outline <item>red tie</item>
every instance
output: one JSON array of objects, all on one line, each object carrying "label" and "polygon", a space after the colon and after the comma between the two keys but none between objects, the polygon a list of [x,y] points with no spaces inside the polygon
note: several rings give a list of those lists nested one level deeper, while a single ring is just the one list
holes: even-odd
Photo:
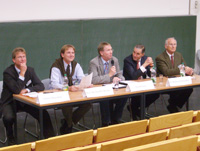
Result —
[{"label": "red tie", "polygon": [[[137,71],[140,67],[139,63],[141,62],[137,61]],[[137,78],[140,79],[141,79],[141,75],[140,77]]]},{"label": "red tie", "polygon": [[171,54],[171,59],[172,67],[174,67],[174,59],[172,55]]}]

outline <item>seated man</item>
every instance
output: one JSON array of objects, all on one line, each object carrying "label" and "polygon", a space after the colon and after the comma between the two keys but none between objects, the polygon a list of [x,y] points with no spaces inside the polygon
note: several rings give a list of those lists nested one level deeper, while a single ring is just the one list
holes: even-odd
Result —
[{"label": "seated man", "polygon": [[[124,59],[123,76],[124,76],[126,80],[133,80],[142,79],[146,79],[147,76],[151,77],[151,75],[150,68],[153,67],[153,61],[151,57],[149,57],[145,56],[145,47],[142,45],[136,45],[134,48],[133,53]],[[138,118],[136,117],[140,115],[140,96],[134,96],[136,97],[132,97],[131,100],[132,116],[133,120],[137,120]],[[147,107],[156,100],[159,96],[158,94],[151,94],[146,96],[146,107]]]},{"label": "seated man", "polygon": [[[124,78],[120,72],[120,69],[118,60],[116,57],[112,56],[113,52],[113,50],[110,43],[105,42],[101,42],[98,47],[98,50],[99,56],[98,56],[94,58],[90,61],[89,69],[89,73],[93,73],[92,83],[95,84],[104,84],[111,83],[117,81],[124,80]],[[116,99],[118,100],[101,101],[100,104],[101,116],[102,126],[107,126],[111,124],[115,124],[120,123],[120,122],[125,104],[127,99]],[[114,106],[115,103],[115,108]]]},{"label": "seated man", "polygon": [[[12,55],[12,61],[15,63],[11,65],[3,72],[3,88],[1,100],[2,107],[3,121],[6,128],[7,135],[8,141],[8,145],[12,145],[16,143],[13,134],[13,126],[15,119],[16,115],[14,111],[13,94],[22,94],[34,91],[40,91],[44,90],[44,86],[37,76],[33,68],[29,67],[27,67],[26,52],[24,48],[18,47],[13,50]],[[48,113],[45,109],[44,114],[44,137],[46,138],[54,136],[54,130]],[[34,118],[39,119],[39,110],[35,108],[25,104],[17,102],[17,111],[24,111],[28,113],[34,117]]]},{"label": "seated man", "polygon": [[[186,64],[181,53],[180,53],[176,51],[177,43],[176,39],[172,37],[173,38],[168,38],[165,42],[165,51],[156,57],[157,74],[162,74],[165,76],[169,76],[180,75],[180,71],[178,67],[180,64],[184,63],[185,65],[185,71],[186,75],[192,75],[193,73],[193,69],[187,66],[186,65]],[[169,101],[168,99],[169,104],[167,107],[170,113],[179,112],[178,107],[181,108],[182,108],[185,103],[186,102],[187,102],[193,90],[194,89],[190,88],[188,89],[187,89],[172,91],[168,93],[170,96]]]},{"label": "seated man", "polygon": [[[77,91],[80,89],[79,88],[73,85],[73,80],[77,79],[80,80],[84,77],[84,74],[80,64],[75,61],[75,47],[72,45],[64,45],[61,49],[60,54],[60,58],[56,59],[56,60],[53,64],[50,71],[50,78],[51,82],[50,83],[50,87],[54,89],[58,89],[62,90],[63,86],[64,76],[64,74],[67,74],[69,89],[69,91]],[[71,133],[72,132],[73,124],[77,124],[78,121],[88,112],[91,107],[91,104],[86,104],[76,105],[77,109],[73,112],[73,106],[68,106],[62,107],[62,111],[65,118],[61,120],[62,125],[60,129],[60,133],[63,134]]]}]

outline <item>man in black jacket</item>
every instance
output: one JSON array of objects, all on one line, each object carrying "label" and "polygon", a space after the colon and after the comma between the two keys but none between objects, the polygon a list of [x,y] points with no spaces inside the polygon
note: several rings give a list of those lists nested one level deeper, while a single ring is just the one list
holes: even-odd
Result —
[{"label": "man in black jacket", "polygon": [[[151,57],[149,57],[145,56],[145,47],[142,45],[136,45],[134,48],[133,53],[124,59],[123,76],[124,76],[126,80],[133,80],[142,79],[146,79],[147,76],[151,77],[151,75],[150,68],[153,67],[153,61]],[[131,100],[132,116],[133,120],[137,120],[138,119],[137,116],[139,115],[140,111],[140,96],[134,96],[136,97],[132,97]],[[150,94],[152,95],[147,95],[146,100],[146,107],[147,107],[156,100],[159,96],[158,94]]]},{"label": "man in black jacket", "polygon": [[[14,64],[10,65],[3,73],[3,88],[1,98],[1,102],[0,102],[2,110],[3,118],[4,126],[5,124],[8,140],[8,144],[11,145],[16,144],[15,139],[13,135],[13,127],[14,121],[16,116],[14,111],[13,94],[22,94],[34,91],[40,91],[44,90],[44,86],[40,80],[37,76],[33,68],[27,66],[26,63],[26,53],[24,48],[18,47],[13,50],[12,55],[12,60]],[[44,136],[47,138],[53,136],[54,136],[54,132],[52,124],[49,115],[46,110],[45,112],[44,110]],[[17,102],[16,107],[17,105],[17,111],[24,111],[32,115],[34,118],[39,119],[39,110],[35,108],[25,104]]]}]

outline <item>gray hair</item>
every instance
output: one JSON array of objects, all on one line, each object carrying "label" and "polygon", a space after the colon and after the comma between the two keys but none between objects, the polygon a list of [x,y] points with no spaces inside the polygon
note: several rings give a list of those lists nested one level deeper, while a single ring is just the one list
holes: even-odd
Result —
[{"label": "gray hair", "polygon": [[174,39],[176,42],[177,44],[177,40],[173,37],[169,37],[171,38],[167,38],[165,41],[165,45],[168,45],[168,40],[170,39]]}]

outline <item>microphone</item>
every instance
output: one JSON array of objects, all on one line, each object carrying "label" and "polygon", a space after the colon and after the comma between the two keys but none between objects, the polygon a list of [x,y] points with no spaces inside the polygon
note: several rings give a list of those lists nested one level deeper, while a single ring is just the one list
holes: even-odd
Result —
[{"label": "microphone", "polygon": [[111,60],[111,65],[114,66],[114,60]]}]

